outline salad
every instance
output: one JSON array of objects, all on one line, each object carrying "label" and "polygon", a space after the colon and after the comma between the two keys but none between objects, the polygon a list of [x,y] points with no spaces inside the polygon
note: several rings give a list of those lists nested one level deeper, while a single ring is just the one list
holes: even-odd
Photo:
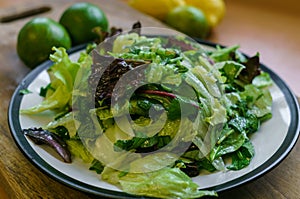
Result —
[{"label": "salad", "polygon": [[102,180],[112,184],[129,194],[162,198],[198,198],[204,196],[218,196],[214,190],[199,190],[197,184],[191,179],[204,171],[221,172],[228,170],[239,170],[248,166],[256,153],[251,141],[251,135],[257,132],[261,124],[272,117],[272,98],[268,88],[272,83],[269,74],[260,70],[259,54],[248,58],[238,51],[239,46],[223,47],[217,46],[214,50],[203,49],[201,45],[190,39],[180,36],[169,37],[163,36],[146,36],[134,31],[114,36],[98,46],[88,45],[86,51],[81,53],[78,61],[72,62],[64,48],[53,48],[55,52],[50,57],[54,64],[47,70],[51,81],[47,86],[41,88],[40,95],[44,97],[42,103],[30,108],[21,110],[21,114],[37,114],[49,110],[57,114],[47,126],[23,129],[24,134],[38,144],[45,143],[53,147],[60,155],[66,163],[71,163],[73,158],[79,158],[89,165],[91,172],[96,172]]}]

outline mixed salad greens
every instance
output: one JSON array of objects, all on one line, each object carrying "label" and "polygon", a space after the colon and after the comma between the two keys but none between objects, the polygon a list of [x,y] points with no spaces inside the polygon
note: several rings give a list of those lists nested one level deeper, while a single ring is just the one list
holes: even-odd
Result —
[{"label": "mixed salad greens", "polygon": [[47,70],[51,81],[47,86],[41,88],[40,94],[44,99],[41,104],[21,111],[22,114],[37,114],[49,110],[58,113],[52,122],[41,128],[24,129],[24,133],[38,143],[43,142],[55,148],[67,163],[65,156],[69,150],[71,155],[81,159],[90,165],[90,169],[100,174],[101,179],[119,187],[124,191],[131,194],[163,198],[197,198],[203,196],[217,196],[216,192],[209,190],[199,190],[197,184],[191,178],[197,176],[204,170],[211,172],[242,169],[248,166],[256,153],[251,141],[251,135],[259,129],[261,123],[271,118],[272,98],[268,89],[272,82],[269,74],[260,70],[259,54],[249,58],[238,52],[239,45],[225,48],[218,46],[212,50],[205,50],[196,42],[180,37],[157,37],[143,36],[134,31],[116,36],[109,51],[88,46],[87,51],[82,53],[76,62],[71,61],[64,48],[54,48],[55,52],[50,57],[54,64]]}]

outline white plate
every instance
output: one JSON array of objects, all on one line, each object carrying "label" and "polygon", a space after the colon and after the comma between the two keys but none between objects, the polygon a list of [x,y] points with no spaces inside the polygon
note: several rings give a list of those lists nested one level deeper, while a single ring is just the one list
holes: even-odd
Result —
[{"label": "white plate", "polygon": [[[8,114],[9,118],[9,123],[13,137],[20,149],[31,162],[45,173],[56,180],[80,190],[98,195],[121,198],[136,197],[125,193],[116,187],[101,180],[97,174],[93,171],[88,171],[89,165],[82,163],[81,160],[75,158],[71,164],[66,164],[57,156],[55,152],[44,146],[36,145],[22,134],[21,130],[25,128],[43,126],[52,120],[49,114],[41,114],[37,116],[20,115],[19,110],[25,108],[41,103],[42,99],[38,94],[41,86],[45,86],[49,83],[49,79],[46,70],[52,63],[47,61],[27,75],[17,88],[11,100]],[[273,105],[272,109],[273,117],[262,125],[259,131],[252,135],[251,139],[255,149],[255,155],[250,165],[242,170],[210,173],[205,173],[192,179],[197,183],[201,189],[212,189],[220,192],[237,186],[259,177],[279,164],[288,154],[294,146],[299,135],[299,108],[296,98],[281,78],[265,66],[261,65],[262,69],[270,74],[275,83],[271,88],[271,94],[273,98]],[[73,49],[69,52],[71,59],[76,60],[84,46]],[[19,91],[26,88],[34,93],[20,96]],[[200,42],[208,47],[216,46],[214,44]]]}]

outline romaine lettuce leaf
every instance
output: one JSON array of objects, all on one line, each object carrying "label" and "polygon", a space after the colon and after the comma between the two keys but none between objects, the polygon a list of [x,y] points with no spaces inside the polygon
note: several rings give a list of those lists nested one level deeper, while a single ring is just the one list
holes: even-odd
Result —
[{"label": "romaine lettuce leaf", "polygon": [[151,63],[147,69],[146,76],[146,77],[149,83],[150,83],[169,84],[179,86],[181,83],[182,82],[181,75],[180,73],[176,73],[174,67],[174,66],[168,64],[166,65],[159,64],[153,63],[152,64]]},{"label": "romaine lettuce leaf", "polygon": [[202,82],[212,96],[217,97],[221,97],[221,91],[218,85],[218,78],[217,80],[215,76],[211,71],[213,70],[207,71],[204,67],[200,66],[195,66],[195,67],[191,69],[191,72],[196,75],[198,79]]},{"label": "romaine lettuce leaf", "polygon": [[117,53],[115,54],[130,52],[128,51],[136,46],[141,46],[151,48],[149,47],[156,48],[160,47],[161,40],[157,38],[148,38],[144,36],[140,36],[136,33],[130,33],[128,34],[118,36],[114,42],[112,51],[112,55],[113,54]]}]

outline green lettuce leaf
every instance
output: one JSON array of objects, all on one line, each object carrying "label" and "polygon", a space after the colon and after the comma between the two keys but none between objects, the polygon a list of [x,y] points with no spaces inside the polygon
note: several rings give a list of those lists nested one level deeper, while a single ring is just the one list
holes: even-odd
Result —
[{"label": "green lettuce leaf", "polygon": [[23,114],[34,114],[42,112],[48,110],[63,109],[68,103],[71,98],[71,94],[61,80],[57,79],[55,80],[51,83],[57,85],[57,89],[56,87],[55,90],[51,95],[47,95],[45,99],[39,104],[35,106],[31,107],[27,109],[22,109],[20,112]]},{"label": "green lettuce leaf", "polygon": [[133,48],[137,46],[150,47],[156,48],[160,47],[161,41],[159,38],[148,38],[144,36],[140,36],[136,33],[131,33],[127,34],[118,36],[114,42],[113,46],[112,53],[126,53],[130,51]]},{"label": "green lettuce leaf", "polygon": [[50,77],[60,79],[68,89],[70,93],[72,91],[74,82],[77,74],[78,69],[81,68],[79,64],[70,60],[65,48],[59,47],[61,48],[52,47],[55,52],[55,53],[50,55],[50,60],[52,60],[55,64],[50,67],[48,71]]},{"label": "green lettuce leaf", "polygon": [[269,74],[270,73],[262,72],[261,73],[261,74],[257,76],[252,80],[252,84],[259,88],[262,88],[270,86],[274,83],[273,82]]},{"label": "green lettuce leaf", "polygon": [[229,47],[225,48],[222,48],[218,46],[216,50],[211,53],[210,58],[214,60],[215,62],[219,62],[224,61],[233,60],[234,57],[235,59],[236,53],[236,52],[239,47],[240,46],[236,45],[234,46]]},{"label": "green lettuce leaf", "polygon": [[125,192],[137,195],[143,195],[152,197],[165,198],[198,198],[204,196],[217,196],[217,193],[213,191],[203,191],[198,189],[198,185],[191,180],[187,175],[178,168],[172,168],[166,167],[164,168],[153,172],[145,173],[129,173],[125,176],[121,177],[119,181],[122,188]]},{"label": "green lettuce leaf", "polygon": [[251,84],[252,85],[247,85],[244,87],[245,89],[244,91],[240,93],[240,95],[242,99],[247,101],[249,110],[248,111],[252,114],[256,115],[259,118],[266,116],[264,115],[268,115],[272,114],[272,98],[271,94],[269,90],[261,89],[260,89],[255,86]]},{"label": "green lettuce leaf", "polygon": [[173,65],[168,64],[166,65],[159,64],[155,63],[151,63],[147,69],[146,76],[148,82],[153,83],[167,84],[176,85],[176,86],[180,85],[182,80],[181,78],[181,74],[176,72]]},{"label": "green lettuce leaf", "polygon": [[71,105],[73,85],[77,74],[78,69],[80,68],[80,64],[73,62],[70,60],[65,48],[60,47],[60,48],[53,47],[54,54],[50,55],[50,59],[55,63],[47,70],[50,78],[51,86],[46,86],[52,89],[47,89],[44,94],[45,98],[41,103],[33,107],[27,109],[21,110],[21,113],[26,114],[34,114],[42,112],[48,110],[61,110],[67,106]]},{"label": "green lettuce leaf", "polygon": [[70,150],[71,154],[83,160],[83,162],[87,163],[91,163],[92,162],[94,158],[88,150],[82,143],[80,140],[70,139],[71,140],[66,140],[67,146],[68,144],[68,149]]},{"label": "green lettuce leaf", "polygon": [[221,92],[219,87],[218,86],[218,80],[215,76],[215,75],[211,73],[212,70],[207,71],[204,67],[200,66],[195,66],[195,67],[191,69],[191,72],[196,75],[198,79],[202,82],[207,89],[212,95],[212,96],[217,97],[221,97]]},{"label": "green lettuce leaf", "polygon": [[226,78],[227,79],[226,82],[233,82],[238,76],[245,67],[245,66],[237,62],[233,61],[224,61],[216,64],[216,68],[217,67],[221,70],[223,74]]},{"label": "green lettuce leaf", "polygon": [[73,113],[71,111],[63,116],[47,124],[48,125],[44,128],[51,131],[52,129],[52,131],[58,128],[63,126],[67,131],[68,135],[70,138],[74,138],[76,135],[76,124],[75,126],[76,121],[73,117]]}]

